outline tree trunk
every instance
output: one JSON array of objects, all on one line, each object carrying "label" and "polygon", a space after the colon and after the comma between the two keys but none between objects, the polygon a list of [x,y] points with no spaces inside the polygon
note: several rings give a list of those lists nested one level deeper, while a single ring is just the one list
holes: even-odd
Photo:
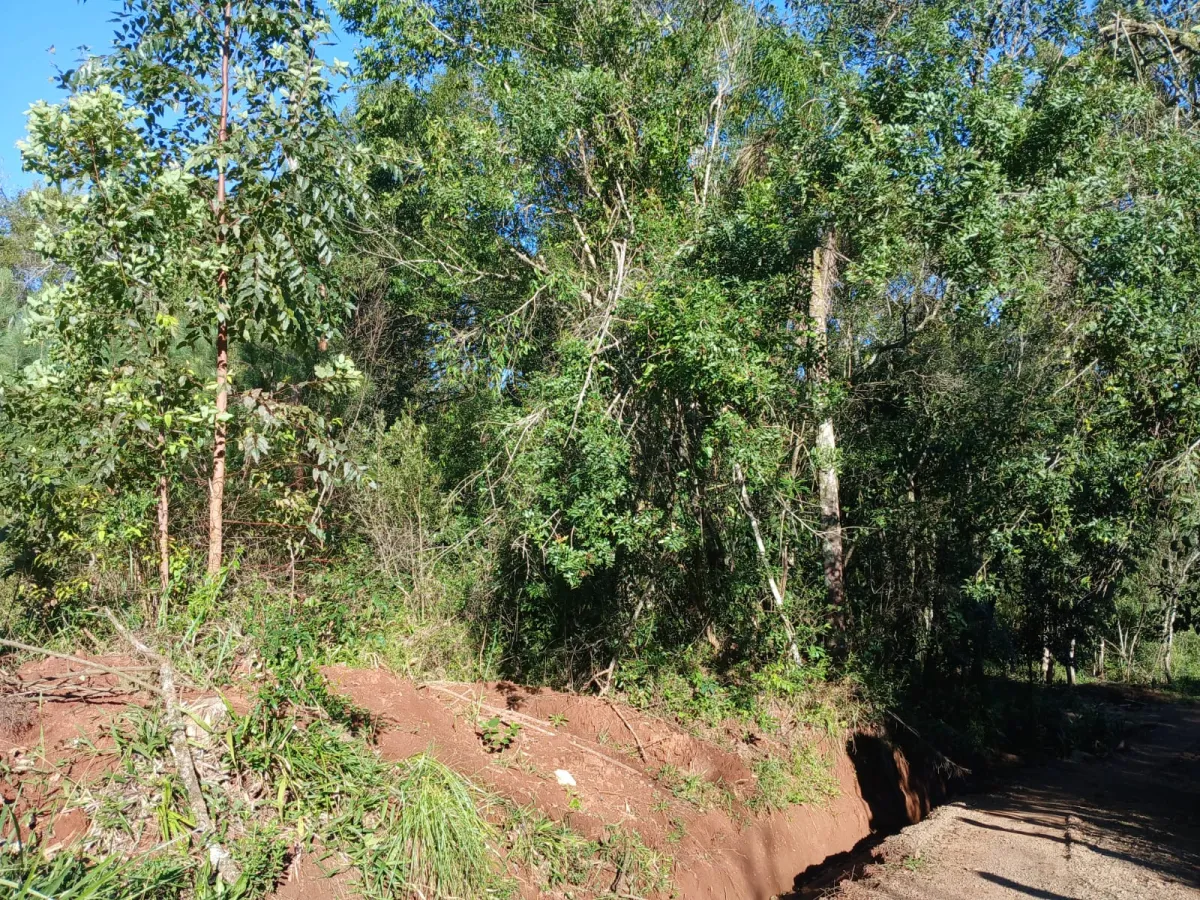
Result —
[{"label": "tree trunk", "polygon": [[784,626],[790,655],[794,664],[799,668],[803,668],[804,663],[797,644],[794,628],[786,612],[784,595],[770,570],[770,565],[758,520],[753,510],[740,466],[734,464],[734,475],[739,487],[739,501],[749,521],[762,568],[766,576],[775,607]]},{"label": "tree trunk", "polygon": [[1167,684],[1172,684],[1172,662],[1174,631],[1173,627],[1177,612],[1177,604],[1173,597],[1169,604],[1164,624],[1164,673]]},{"label": "tree trunk", "polygon": [[1106,680],[1106,649],[1107,641],[1102,638],[1100,644],[1097,657],[1096,678],[1102,682]]},{"label": "tree trunk", "polygon": [[1053,662],[1051,653],[1048,646],[1044,646],[1042,658],[1042,676],[1044,683],[1048,684],[1052,682],[1053,678]]},{"label": "tree trunk", "polygon": [[166,473],[160,476],[158,487],[158,503],[157,514],[159,557],[159,572],[161,592],[164,597],[169,587],[170,573],[169,527],[169,483]]},{"label": "tree trunk", "polygon": [[[222,267],[217,276],[218,300],[220,308],[216,337],[216,390],[213,459],[210,487],[207,572],[211,575],[219,574],[223,561],[223,506],[226,470],[226,426],[225,417],[228,406],[228,331],[227,307],[228,271]],[[227,139],[230,87],[230,42],[232,11],[232,3],[227,2],[224,11],[224,34],[221,63],[221,108],[217,144],[223,144]],[[224,163],[218,163],[216,209],[218,220],[217,244],[224,243],[226,180]]]},{"label": "tree trunk", "polygon": [[1068,685],[1072,687],[1076,685],[1075,652],[1076,648],[1076,638],[1070,640],[1066,672]]},{"label": "tree trunk", "polygon": [[227,325],[223,320],[218,326],[216,345],[217,353],[217,386],[212,475],[210,483],[209,512],[209,537],[207,570],[209,575],[219,574],[223,561],[223,505],[226,469],[226,454],[227,432],[225,417],[228,406],[228,344]]},{"label": "tree trunk", "polygon": [[824,576],[831,627],[835,636],[843,632],[846,626],[845,609],[844,562],[838,475],[836,465],[836,437],[825,391],[829,380],[828,327],[834,287],[837,278],[836,231],[830,227],[820,246],[813,251],[812,278],[809,312],[815,343],[810,377],[814,385],[821,416],[816,441]]}]

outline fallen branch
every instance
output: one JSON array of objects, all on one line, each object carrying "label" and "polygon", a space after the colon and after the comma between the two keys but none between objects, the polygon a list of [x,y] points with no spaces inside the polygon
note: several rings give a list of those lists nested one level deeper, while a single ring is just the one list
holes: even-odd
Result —
[{"label": "fallen branch", "polygon": [[648,763],[644,745],[636,731],[632,727],[626,718],[617,706],[610,701],[606,701],[620,719],[632,736],[636,742],[639,755],[643,763]]},{"label": "fallen branch", "polygon": [[123,626],[109,610],[105,608],[104,613],[116,631],[142,655],[159,663],[160,693],[164,702],[164,718],[171,734],[170,745],[179,777],[188,795],[189,805],[197,831],[206,841],[209,859],[227,885],[236,883],[241,874],[239,866],[215,838],[216,830],[208,811],[187,739],[186,729],[178,704],[173,667],[167,658],[155,652]]},{"label": "fallen branch", "polygon": [[50,650],[32,645],[6,639],[0,639],[0,645],[27,652],[35,653],[45,656],[70,661],[96,671],[120,677],[135,686],[152,694],[160,694],[160,689],[147,682],[129,674],[127,670],[105,665],[71,655]]},{"label": "fallen branch", "polygon": [[[499,707],[457,693],[435,683],[426,683],[423,687],[430,688],[453,697],[460,701],[521,722],[537,732],[546,736],[553,736],[559,734],[544,725],[549,724],[510,709]],[[568,742],[577,749],[618,767],[631,774],[641,777],[644,773],[620,761],[580,743],[572,735],[565,735]]]},{"label": "fallen branch", "polygon": [[914,736],[923,744],[934,757],[935,769],[940,773],[948,773],[953,777],[962,778],[971,774],[971,770],[956,763],[945,755],[935,746],[921,735],[916,729],[909,725],[893,712],[889,710],[886,714]]}]

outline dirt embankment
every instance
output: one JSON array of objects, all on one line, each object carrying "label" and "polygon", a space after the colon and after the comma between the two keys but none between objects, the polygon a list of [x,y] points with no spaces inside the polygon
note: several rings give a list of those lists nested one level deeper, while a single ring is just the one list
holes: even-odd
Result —
[{"label": "dirt embankment", "polygon": [[[118,678],[65,660],[49,659],[25,665],[16,675],[14,682],[0,697],[4,702],[0,719],[0,798],[17,814],[21,827],[32,827],[44,836],[43,846],[51,853],[68,845],[86,832],[89,820],[81,809],[64,807],[67,787],[73,783],[87,783],[107,772],[112,759],[94,751],[112,747],[106,732],[111,721],[131,704],[147,703],[146,697],[130,693]],[[136,668],[136,663],[121,656],[98,656],[88,660],[116,668]]]},{"label": "dirt embankment", "polygon": [[[930,766],[917,773],[901,750],[879,736],[859,735],[847,746],[826,746],[838,787],[838,795],[822,802],[756,816],[739,801],[704,809],[672,796],[658,776],[664,767],[728,789],[736,798],[748,797],[753,786],[750,746],[766,737],[739,733],[726,749],[696,738],[667,722],[595,697],[564,694],[505,683],[418,685],[383,671],[335,668],[325,671],[333,685],[384,722],[377,744],[384,757],[398,759],[428,750],[460,772],[517,803],[530,803],[589,837],[599,837],[607,826],[617,825],[638,831],[650,846],[672,853],[679,897],[764,900],[792,890],[797,874],[835,854],[848,851],[875,829],[892,829],[920,820],[941,797]],[[522,725],[517,746],[504,754],[489,754],[476,731],[477,719],[495,714]],[[568,790],[558,783],[555,772],[568,771],[576,784]]]},{"label": "dirt embankment", "polygon": [[[379,718],[377,746],[382,757],[397,760],[427,751],[477,783],[521,805],[532,805],[594,840],[614,826],[639,833],[646,844],[673,857],[676,895],[687,900],[763,900],[792,891],[797,875],[834,854],[848,852],[874,831],[890,831],[924,817],[940,798],[939,782],[929,765],[914,763],[898,748],[880,736],[858,734],[845,745],[827,741],[822,748],[838,785],[835,797],[770,813],[749,808],[755,785],[752,767],[776,737],[731,728],[720,745],[698,738],[665,721],[600,698],[567,694],[509,684],[415,683],[384,671],[335,667],[325,670],[331,686]],[[89,822],[79,809],[64,809],[64,785],[100,776],[106,761],[88,746],[106,747],[108,723],[130,704],[145,705],[147,698],[124,691],[113,677],[75,669],[69,661],[47,661],[21,669],[24,696],[40,698],[26,707],[30,716],[1,734],[0,792],[59,847],[85,832]],[[314,867],[298,866],[278,896],[333,895]],[[510,748],[489,753],[479,723],[493,716],[520,726]],[[130,660],[109,658],[107,664],[128,668]],[[677,788],[689,783],[692,794]]]}]

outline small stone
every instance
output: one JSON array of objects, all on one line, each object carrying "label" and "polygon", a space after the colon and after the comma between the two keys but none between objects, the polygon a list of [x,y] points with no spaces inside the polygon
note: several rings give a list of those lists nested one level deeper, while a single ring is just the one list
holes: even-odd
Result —
[{"label": "small stone", "polygon": [[555,775],[558,785],[566,787],[576,787],[577,785],[576,781],[569,771],[563,769],[555,770]]}]

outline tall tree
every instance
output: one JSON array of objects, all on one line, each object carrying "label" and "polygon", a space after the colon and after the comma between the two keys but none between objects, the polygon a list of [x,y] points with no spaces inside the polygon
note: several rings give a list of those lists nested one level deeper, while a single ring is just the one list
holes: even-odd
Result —
[{"label": "tall tree", "polygon": [[833,312],[832,304],[837,277],[837,233],[831,226],[812,254],[810,300],[808,314],[814,342],[811,371],[808,376],[816,387],[819,416],[815,448],[816,452],[823,567],[827,599],[829,605],[832,630],[838,641],[846,628],[844,563],[836,435],[828,395],[829,369],[828,324]]},{"label": "tall tree", "polygon": [[332,243],[362,197],[354,177],[354,153],[335,115],[330,77],[345,74],[345,68],[330,69],[317,54],[331,27],[316,0],[233,0],[199,7],[185,0],[126,0],[119,19],[115,51],[107,60],[90,63],[71,77],[79,88],[105,81],[117,87],[141,114],[139,127],[147,144],[191,176],[186,182],[195,205],[196,219],[188,223],[188,261],[195,290],[185,301],[189,329],[206,330],[213,347],[215,380],[212,408],[212,461],[209,481],[208,572],[213,575],[222,567],[224,501],[230,428],[237,424],[228,400],[236,377],[232,344],[237,339],[314,348],[330,338],[349,309],[331,276]]}]

